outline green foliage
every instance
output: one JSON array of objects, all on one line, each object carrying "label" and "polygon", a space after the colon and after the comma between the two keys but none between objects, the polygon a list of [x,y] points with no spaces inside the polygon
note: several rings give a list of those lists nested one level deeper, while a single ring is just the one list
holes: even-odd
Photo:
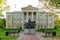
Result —
[{"label": "green foliage", "polygon": [[50,2],[51,2],[53,6],[58,7],[60,6],[60,0],[50,0]]},{"label": "green foliage", "polygon": [[0,15],[2,15],[2,12],[6,10],[9,10],[10,8],[10,6],[9,5],[5,6],[6,5],[6,1],[8,0],[0,0]]},{"label": "green foliage", "polygon": [[0,15],[2,15],[2,12],[0,10]]},{"label": "green foliage", "polygon": [[60,20],[58,16],[59,15],[55,15],[57,14],[53,12],[48,12],[49,15],[53,15],[54,17],[54,27],[59,28],[60,28]]},{"label": "green foliage", "polygon": [[60,36],[60,29],[55,29],[51,30],[53,29],[47,29],[49,30],[46,29],[42,31],[49,32],[56,32],[56,36]]},{"label": "green foliage", "polygon": [[6,23],[5,19],[0,19],[0,28],[5,28],[6,24]]},{"label": "green foliage", "polygon": [[3,21],[4,20],[0,19],[0,28],[4,27],[3,26]]},{"label": "green foliage", "polygon": [[[42,2],[46,1],[45,7],[47,4],[48,1],[49,3],[47,7],[50,5],[50,7],[53,7],[60,8],[60,0],[45,0]],[[43,0],[41,0],[41,1],[42,1]]]},{"label": "green foliage", "polygon": [[[3,40],[9,40],[7,39],[12,40],[14,40],[18,37],[16,36],[9,36],[11,35],[7,36],[6,37],[5,32],[9,30],[0,29],[0,38]],[[12,29],[12,31],[13,31],[13,30]]]}]

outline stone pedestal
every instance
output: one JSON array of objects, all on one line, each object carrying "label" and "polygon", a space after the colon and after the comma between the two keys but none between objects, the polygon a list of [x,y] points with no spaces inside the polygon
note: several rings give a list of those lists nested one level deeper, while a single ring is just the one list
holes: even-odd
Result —
[{"label": "stone pedestal", "polygon": [[24,33],[29,34],[35,34],[36,32],[36,30],[34,29],[24,29]]},{"label": "stone pedestal", "polygon": [[28,23],[25,23],[24,26],[24,33],[29,34],[35,34],[35,30],[36,32],[35,27],[35,21],[31,21],[31,19],[29,19]]}]

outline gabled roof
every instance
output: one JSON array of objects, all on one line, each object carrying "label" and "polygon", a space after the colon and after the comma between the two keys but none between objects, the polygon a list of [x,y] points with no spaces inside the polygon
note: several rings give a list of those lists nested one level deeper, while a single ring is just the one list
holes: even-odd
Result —
[{"label": "gabled roof", "polygon": [[29,6],[21,8],[23,10],[38,10],[38,8],[36,7],[34,7],[30,5]]}]

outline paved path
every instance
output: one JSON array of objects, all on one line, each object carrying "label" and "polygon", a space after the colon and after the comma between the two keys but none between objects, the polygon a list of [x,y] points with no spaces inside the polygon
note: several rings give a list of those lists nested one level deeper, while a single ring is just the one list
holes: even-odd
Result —
[{"label": "paved path", "polygon": [[31,35],[20,33],[19,34],[19,38],[18,36],[17,40],[60,40],[60,37],[59,39],[53,38],[55,39],[48,37],[50,38],[45,38],[41,37],[45,34],[43,33],[39,32],[41,33],[36,33],[36,35]]},{"label": "paved path", "polygon": [[44,36],[43,38],[44,34],[45,33],[36,33],[36,34],[39,39],[40,40],[45,40]]},{"label": "paved path", "polygon": [[23,38],[23,33],[19,33],[19,38],[18,36],[17,40],[23,40],[22,36]]},{"label": "paved path", "polygon": [[23,36],[23,40],[39,40],[37,36],[35,35],[27,35],[27,34]]},{"label": "paved path", "polygon": [[[19,36],[20,37],[16,40],[44,40],[42,36],[42,33],[36,33],[36,35],[31,35],[20,33]],[[39,35],[40,35],[40,36],[39,37]]]}]

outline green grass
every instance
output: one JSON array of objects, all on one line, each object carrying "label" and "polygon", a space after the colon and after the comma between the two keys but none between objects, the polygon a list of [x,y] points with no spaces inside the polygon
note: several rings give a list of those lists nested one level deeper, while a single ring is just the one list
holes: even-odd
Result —
[{"label": "green grass", "polygon": [[36,31],[38,32],[42,32],[40,31],[49,32],[56,32],[56,36],[60,36],[60,29],[45,29],[41,30],[42,29]]},{"label": "green grass", "polygon": [[[0,29],[0,38],[3,40],[14,40],[18,37],[16,36],[6,36],[5,33],[6,31],[10,31],[8,30]],[[13,31],[13,30],[12,29],[12,31]]]},{"label": "green grass", "polygon": [[3,40],[14,40],[18,37],[14,36],[10,36],[0,35],[0,38]]},{"label": "green grass", "polygon": [[45,32],[56,32],[56,36],[60,36],[60,29],[55,29],[57,30],[45,30]]},{"label": "green grass", "polygon": [[57,30],[56,31],[56,36],[60,36],[60,29],[59,29]]}]

